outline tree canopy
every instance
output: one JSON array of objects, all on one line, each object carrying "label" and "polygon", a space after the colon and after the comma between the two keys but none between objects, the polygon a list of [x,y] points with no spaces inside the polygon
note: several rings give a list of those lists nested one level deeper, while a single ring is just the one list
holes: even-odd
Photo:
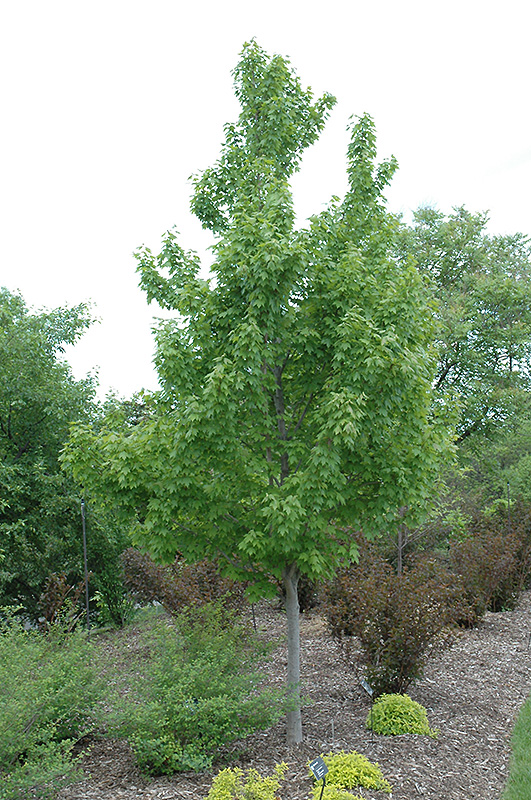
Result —
[{"label": "tree canopy", "polygon": [[[22,605],[27,614],[38,617],[40,596],[51,573],[64,573],[69,581],[79,580],[83,572],[79,487],[61,470],[59,456],[68,434],[71,421],[93,419],[95,383],[92,377],[76,382],[63,356],[65,345],[74,344],[91,322],[87,308],[83,305],[31,313],[20,295],[0,289],[0,464],[0,603]],[[103,553],[110,560],[114,549],[112,538],[123,537],[110,519],[103,521],[101,511],[97,520],[91,515],[90,568],[97,574],[104,575]]]},{"label": "tree canopy", "polygon": [[529,367],[531,356],[531,240],[522,234],[490,236],[486,231],[488,216],[483,213],[472,214],[462,206],[449,216],[431,208],[421,208],[415,213],[413,225],[403,231],[401,246],[408,257],[413,256],[421,272],[429,277],[439,301],[439,326],[437,331],[438,361],[435,383],[437,391],[452,392],[459,400],[461,412],[457,439],[462,442],[475,434],[487,434],[501,428],[528,400],[531,385]]},{"label": "tree canopy", "polygon": [[[531,356],[531,240],[523,234],[492,235],[487,232],[488,217],[486,213],[471,213],[462,206],[447,215],[432,208],[421,208],[415,213],[412,226],[403,227],[399,248],[404,256],[415,259],[422,274],[427,277],[438,300],[439,325],[437,331],[438,365],[435,380],[435,391],[454,395],[459,404],[460,416],[457,428],[458,465],[467,469],[452,473],[451,481],[453,497],[460,496],[466,506],[489,505],[494,500],[506,497],[509,482],[513,498],[528,499],[531,456],[529,410],[531,384],[529,368]],[[448,505],[448,496],[442,506]]]},{"label": "tree canopy", "polygon": [[75,342],[90,322],[86,307],[66,308],[31,314],[20,296],[0,289],[0,370],[2,377],[0,388],[0,594],[3,602],[22,602],[28,611],[34,612],[47,575],[62,565],[67,569],[72,566],[71,534],[72,524],[72,502],[78,491],[60,471],[58,459],[60,449],[68,435],[69,422],[85,416],[94,394],[93,380],[75,381],[62,357],[65,345]]},{"label": "tree canopy", "polygon": [[[162,388],[143,417],[130,424],[113,416],[98,433],[80,425],[74,432],[66,455],[80,481],[113,499],[136,518],[135,541],[156,557],[170,560],[178,550],[186,559],[221,556],[232,575],[252,577],[262,589],[271,575],[284,581],[288,622],[288,685],[296,700],[299,677],[297,582],[301,574],[317,577],[331,574],[341,559],[355,556],[355,546],[344,526],[360,525],[369,533],[391,523],[400,507],[413,517],[426,503],[448,448],[448,421],[445,403],[433,403],[432,384],[435,367],[433,308],[422,279],[410,261],[393,258],[399,223],[386,211],[383,192],[397,166],[394,159],[377,164],[374,123],[366,114],[353,123],[347,157],[349,188],[343,200],[336,198],[302,230],[295,227],[289,181],[306,147],[316,140],[335,101],[327,94],[315,101],[282,57],[268,55],[254,42],[245,46],[234,76],[241,112],[237,122],[228,126],[219,161],[195,178],[192,210],[216,236],[211,281],[200,278],[198,257],[180,247],[176,231],[166,233],[159,256],[144,247],[137,254],[140,282],[148,297],[178,315],[158,326],[156,361]],[[301,741],[300,710],[288,716],[288,739]]]}]

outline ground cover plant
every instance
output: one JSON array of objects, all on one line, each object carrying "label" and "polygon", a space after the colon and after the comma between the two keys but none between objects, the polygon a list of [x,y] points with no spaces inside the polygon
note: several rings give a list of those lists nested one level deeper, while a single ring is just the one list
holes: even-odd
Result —
[{"label": "ground cover plant", "polygon": [[14,799],[43,797],[53,794],[63,783],[74,780],[78,773],[71,753],[74,742],[94,727],[98,702],[103,698],[104,685],[99,676],[101,667],[95,660],[93,648],[81,632],[66,632],[64,628],[54,627],[45,635],[35,630],[27,631],[14,615],[4,610],[0,630],[0,797]]},{"label": "ground cover plant", "polygon": [[503,796],[503,800],[527,800],[531,795],[531,698],[528,698],[519,713],[511,738],[511,757],[509,777]]},{"label": "ground cover plant", "polygon": [[153,775],[172,774],[179,771],[208,769],[221,747],[254,731],[268,727],[276,722],[286,709],[283,693],[260,689],[259,664],[269,650],[254,637],[252,631],[237,621],[234,615],[220,603],[189,609],[172,618],[162,614],[144,631],[142,651],[133,668],[134,682],[118,710],[113,725],[114,730],[128,737],[142,772]]}]

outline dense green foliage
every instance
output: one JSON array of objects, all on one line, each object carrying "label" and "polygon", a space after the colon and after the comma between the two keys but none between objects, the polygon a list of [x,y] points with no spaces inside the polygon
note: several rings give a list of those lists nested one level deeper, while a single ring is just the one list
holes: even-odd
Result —
[{"label": "dense green foliage", "polygon": [[239,768],[232,769],[228,768],[220,771],[214,779],[206,800],[277,800],[277,794],[283,775],[287,768],[286,763],[276,764],[273,776],[263,777],[253,768],[245,772]]},{"label": "dense green foliage", "polygon": [[375,701],[367,718],[366,725],[375,732],[384,735],[416,734],[429,736],[435,738],[438,732],[430,728],[427,717],[426,709],[407,695],[401,694],[383,694]]},{"label": "dense green foliage", "polygon": [[260,689],[259,664],[267,652],[248,629],[235,621],[234,617],[219,603],[189,610],[172,619],[165,618],[145,631],[142,653],[134,667],[134,680],[117,720],[118,731],[128,736],[141,769],[148,774],[171,774],[178,771],[207,769],[221,746],[274,723],[285,711],[285,704],[279,693]]},{"label": "dense green foliage", "polygon": [[[68,475],[61,471],[59,458],[71,421],[91,419],[94,414],[94,380],[75,381],[63,357],[65,346],[74,343],[91,322],[85,306],[30,313],[20,296],[3,289],[0,293],[0,493],[0,603],[14,605],[22,604],[27,614],[35,618],[41,613],[40,599],[51,573],[65,573],[71,585],[79,582],[83,573],[81,522],[79,489]],[[125,545],[125,535],[109,513],[89,506],[88,533],[90,539],[89,568],[93,574],[93,586],[112,604],[112,596],[120,591],[116,576],[117,557]]]},{"label": "dense green foliage", "polygon": [[407,255],[414,257],[421,272],[429,278],[439,299],[440,326],[437,333],[439,360],[435,381],[438,391],[450,391],[458,396],[461,406],[461,418],[458,428],[458,437],[460,441],[501,428],[524,408],[531,386],[528,366],[531,358],[531,240],[521,234],[506,236],[492,236],[486,233],[487,214],[472,214],[462,207],[449,216],[430,208],[422,208],[415,214],[413,226],[404,230],[402,244]]},{"label": "dense green foliage", "polygon": [[[236,123],[226,126],[220,160],[196,179],[192,207],[202,224],[217,236],[212,283],[199,278],[200,259],[182,249],[173,230],[165,235],[159,256],[144,247],[137,254],[141,285],[148,297],[179,316],[158,326],[156,361],[163,389],[151,413],[132,426],[113,418],[98,433],[80,425],[73,433],[67,456],[78,478],[93,490],[118,502],[136,519],[136,543],[156,557],[172,561],[178,551],[187,561],[216,557],[234,577],[251,579],[263,590],[269,588],[269,575],[283,580],[288,614],[288,683],[296,696],[299,679],[298,580],[302,573],[314,578],[330,574],[341,559],[353,555],[355,542],[341,533],[341,524],[362,523],[367,530],[378,531],[402,506],[410,519],[423,512],[447,448],[448,422],[445,404],[432,402],[433,357],[433,309],[423,281],[411,262],[392,257],[399,223],[386,212],[383,192],[397,167],[394,159],[377,164],[374,124],[366,114],[352,125],[347,157],[348,189],[342,202],[337,197],[302,230],[296,228],[289,183],[306,147],[316,140],[335,100],[328,94],[315,102],[281,56],[268,57],[255,42],[245,46],[233,76],[242,111]],[[301,740],[300,715],[289,717],[288,737]]]},{"label": "dense green foliage", "polygon": [[403,229],[399,247],[404,256],[415,258],[421,272],[429,281],[438,299],[439,326],[437,332],[438,366],[435,379],[435,390],[443,396],[452,395],[460,404],[460,420],[458,426],[458,469],[446,475],[448,491],[441,501],[443,515],[457,505],[467,513],[481,511],[495,499],[506,498],[509,484],[512,498],[529,499],[531,448],[529,415],[531,338],[531,239],[519,233],[501,236],[487,233],[487,214],[472,214],[464,208],[457,208],[449,216],[430,208],[421,208],[415,215],[413,225]]},{"label": "dense green foliage", "polygon": [[4,620],[0,627],[0,796],[3,800],[40,797],[55,793],[59,786],[75,778],[77,771],[71,753],[73,743],[95,726],[94,716],[97,704],[103,695],[103,685],[100,675],[101,665],[95,661],[93,648],[83,635],[75,633],[66,635],[62,629],[56,627],[46,637],[35,631],[26,631],[18,621],[4,611]]},{"label": "dense green foliage", "polygon": [[22,604],[35,615],[47,575],[61,568],[73,572],[80,567],[80,524],[78,490],[59,469],[58,452],[68,435],[68,425],[72,420],[86,417],[95,390],[91,380],[75,382],[61,356],[65,345],[73,343],[90,322],[84,306],[34,314],[28,311],[21,297],[2,289],[0,295],[0,458],[0,602]]}]

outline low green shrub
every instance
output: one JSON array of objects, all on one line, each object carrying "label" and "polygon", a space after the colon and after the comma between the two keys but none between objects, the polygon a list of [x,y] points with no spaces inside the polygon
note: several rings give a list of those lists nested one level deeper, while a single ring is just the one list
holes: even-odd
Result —
[{"label": "low green shrub", "polygon": [[129,740],[140,769],[146,774],[155,776],[186,771],[200,772],[208,770],[212,765],[213,758],[211,754],[205,752],[201,745],[196,746],[192,743],[182,746],[174,732],[170,732],[157,736],[151,731],[143,731],[132,735]]},{"label": "low green shrub", "polygon": [[392,694],[383,694],[376,700],[367,718],[366,726],[379,734],[388,735],[413,734],[427,735],[433,738],[437,737],[438,731],[430,728],[428,721],[426,710],[422,705],[412,700],[408,695]]},{"label": "low green shrub", "polygon": [[[360,787],[378,791],[391,792],[391,784],[384,778],[378,763],[372,763],[364,756],[356,752],[346,753],[341,750],[338,754],[331,753],[322,757],[329,771],[326,777],[326,786],[323,798],[327,797],[330,800],[349,800],[349,795],[341,794],[341,790],[350,790]],[[313,797],[318,800],[322,787],[322,781],[317,781],[312,789]]]},{"label": "low green shrub", "polygon": [[56,790],[57,786],[75,777],[76,771],[71,755],[72,744],[92,728],[97,703],[103,696],[103,683],[99,677],[99,669],[94,662],[92,646],[80,632],[69,633],[64,629],[52,627],[47,635],[34,631],[26,631],[12,613],[3,611],[4,618],[0,625],[0,765],[2,798],[44,797]]},{"label": "low green shrub", "polygon": [[[375,548],[367,549],[360,563],[341,570],[333,581],[325,587],[323,609],[331,634],[341,646],[347,661],[356,669],[360,660],[365,670],[365,674],[376,696],[386,693],[403,693],[412,682],[421,677],[429,657],[452,642],[451,625],[462,615],[461,584],[436,558],[427,556],[408,565],[400,575],[380,556]],[[361,646],[361,656],[356,651],[357,641]]]},{"label": "low green shrub", "polygon": [[82,774],[72,754],[73,743],[69,741],[57,742],[50,741],[45,743],[33,745],[23,758],[10,765],[8,772],[0,772],[0,800],[47,800],[55,797],[59,790],[80,778]]},{"label": "low green shrub", "polygon": [[283,762],[275,767],[273,776],[262,778],[256,769],[251,769],[245,772],[239,768],[232,769],[228,768],[221,771],[214,779],[206,800],[276,800],[281,781],[287,768],[287,764]]},{"label": "low green shrub", "polygon": [[[117,582],[112,582],[103,590],[99,589],[94,592],[92,599],[96,609],[96,619],[98,627],[108,627],[123,628],[134,619],[135,611],[135,603],[125,587]],[[102,587],[102,582],[100,578],[96,584]]]},{"label": "low green shrub", "polygon": [[234,614],[218,603],[188,610],[173,619],[156,619],[145,633],[141,658],[134,665],[134,685],[119,709],[114,729],[128,736],[142,771],[154,775],[209,768],[219,748],[256,730],[267,728],[277,721],[286,710],[281,693],[259,689],[261,678],[257,667],[268,652],[250,630],[236,621]]}]

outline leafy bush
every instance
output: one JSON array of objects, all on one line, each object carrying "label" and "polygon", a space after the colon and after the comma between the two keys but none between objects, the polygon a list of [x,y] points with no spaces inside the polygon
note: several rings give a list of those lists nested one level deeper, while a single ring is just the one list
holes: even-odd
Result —
[{"label": "leafy bush", "polygon": [[403,693],[414,680],[422,676],[425,665],[430,655],[450,643],[452,638],[449,627],[461,614],[461,585],[436,558],[425,557],[415,562],[398,575],[373,548],[359,563],[339,572],[335,580],[325,588],[324,612],[332,635],[341,645],[345,656],[354,667],[357,663],[352,637],[356,636],[361,646],[361,661],[365,668],[366,675],[376,696],[386,693]]},{"label": "leafy bush", "polygon": [[187,610],[174,619],[157,620],[145,634],[145,645],[141,662],[134,666],[136,698],[130,693],[118,717],[118,724],[129,738],[142,770],[150,774],[170,774],[176,771],[208,769],[216,752],[221,746],[259,729],[267,728],[279,719],[285,708],[278,693],[259,690],[260,677],[257,668],[266,651],[249,630],[236,622],[233,614],[219,603]]},{"label": "leafy bush", "polygon": [[460,542],[453,542],[450,548],[450,561],[454,570],[461,578],[468,603],[468,611],[460,622],[468,627],[474,626],[487,610],[498,611],[514,607],[522,591],[528,583],[531,573],[531,510],[522,504],[516,504],[511,513],[511,533],[508,532],[507,509],[498,510],[492,515],[476,515],[469,525],[467,537]]},{"label": "leafy bush", "polygon": [[24,758],[9,765],[9,772],[0,772],[0,800],[35,800],[55,797],[58,790],[68,785],[81,777],[81,772],[78,768],[72,755],[72,742],[68,741],[61,742],[48,742],[32,746],[31,751]]},{"label": "leafy bush", "polygon": [[92,584],[101,587],[93,593],[92,600],[96,608],[96,617],[98,626],[110,626],[118,628],[122,628],[132,621],[135,613],[135,604],[129,592],[123,583],[116,580],[106,581],[106,573],[96,577]]},{"label": "leafy bush", "polygon": [[91,606],[95,606],[97,623],[101,626],[110,625],[117,628],[121,628],[131,621],[134,614],[134,602],[125,580],[125,576],[121,560],[121,552],[118,554],[109,550],[107,559],[105,551],[101,548],[99,554],[94,554],[92,560],[95,564],[96,571],[92,573],[90,582],[91,594]]},{"label": "leafy bush", "polygon": [[[341,750],[338,754],[331,753],[322,757],[329,771],[326,777],[326,788],[322,800],[347,800],[349,795],[341,794],[341,790],[348,790],[360,787],[387,792],[391,792],[391,785],[383,776],[378,764],[372,763],[362,755],[356,752],[346,753]],[[318,800],[322,786],[321,781],[315,783],[312,791],[314,798]]]},{"label": "leafy bush", "polygon": [[199,606],[222,599],[226,606],[239,609],[244,601],[245,584],[222,577],[215,563],[205,560],[190,565],[177,558],[170,566],[157,564],[147,555],[133,548],[128,548],[122,555],[122,561],[126,583],[139,600],[147,602],[159,602],[171,613],[178,612],[188,606]]},{"label": "leafy bush", "polygon": [[196,745],[192,743],[182,746],[176,738],[175,733],[167,733],[157,736],[150,732],[146,734],[145,730],[130,736],[130,743],[142,771],[150,775],[172,774],[184,771],[193,771],[198,772],[209,769],[212,764],[212,756],[204,751],[201,745]]},{"label": "leafy bush", "polygon": [[386,735],[414,734],[427,735],[436,739],[438,732],[430,728],[427,717],[426,709],[420,704],[412,700],[408,695],[394,694],[384,694],[379,697],[373,705],[366,722],[367,727],[379,734]]},{"label": "leafy bush", "polygon": [[275,800],[284,773],[287,768],[287,764],[283,762],[275,766],[273,776],[262,778],[256,769],[250,769],[245,773],[239,768],[222,770],[214,779],[206,800]]},{"label": "leafy bush", "polygon": [[71,755],[72,743],[91,728],[96,705],[102,696],[103,686],[93,661],[91,644],[80,633],[67,633],[64,629],[52,628],[47,637],[35,631],[26,631],[13,615],[4,611],[4,618],[0,627],[0,770],[2,774],[1,787],[5,798],[43,797],[56,790],[58,785],[75,777],[76,771]]},{"label": "leafy bush", "polygon": [[74,629],[82,613],[80,599],[84,591],[84,581],[74,585],[69,582],[65,572],[52,573],[47,577],[44,590],[39,599],[39,608],[41,612],[39,619],[40,627],[47,632],[58,625],[69,631]]}]

